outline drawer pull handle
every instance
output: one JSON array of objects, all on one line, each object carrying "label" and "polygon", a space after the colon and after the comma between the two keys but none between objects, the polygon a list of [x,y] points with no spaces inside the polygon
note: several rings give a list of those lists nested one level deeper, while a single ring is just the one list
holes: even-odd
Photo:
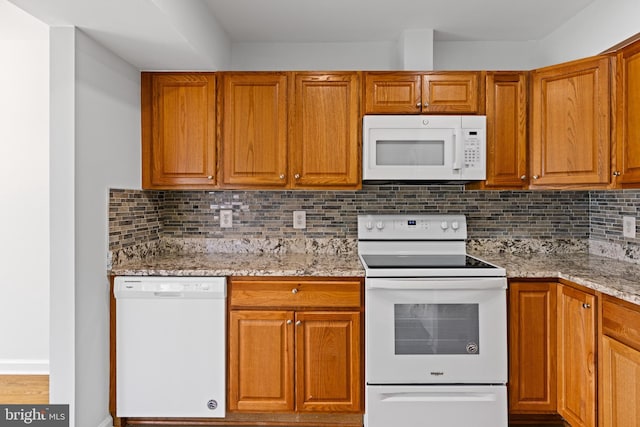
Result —
[{"label": "drawer pull handle", "polygon": [[582,306],[583,308],[587,309],[591,308],[591,305],[587,303],[583,303]]},{"label": "drawer pull handle", "polygon": [[297,294],[299,292],[297,288],[293,288],[291,292],[293,293],[291,294]]}]

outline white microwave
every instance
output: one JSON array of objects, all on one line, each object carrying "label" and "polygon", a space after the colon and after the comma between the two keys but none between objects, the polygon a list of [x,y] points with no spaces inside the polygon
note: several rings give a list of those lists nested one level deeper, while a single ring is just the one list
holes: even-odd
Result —
[{"label": "white microwave", "polygon": [[363,117],[363,180],[404,181],[469,181],[486,179],[486,117],[479,115],[433,115],[368,115]]}]

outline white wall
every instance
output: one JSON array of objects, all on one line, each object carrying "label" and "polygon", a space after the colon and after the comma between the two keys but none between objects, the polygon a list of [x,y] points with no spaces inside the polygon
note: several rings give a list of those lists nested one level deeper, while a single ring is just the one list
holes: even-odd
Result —
[{"label": "white wall", "polygon": [[49,96],[48,41],[48,27],[4,0],[0,0],[0,204],[0,285],[0,374],[13,373],[49,373],[49,188],[48,184],[49,164],[48,109]]},{"label": "white wall", "polygon": [[507,42],[501,41],[487,42],[434,41],[434,70],[530,70],[537,67],[535,51],[537,47],[537,42]]},{"label": "white wall", "polygon": [[109,359],[109,284],[106,274],[108,243],[108,188],[140,188],[141,165],[140,126],[140,72],[88,37],[80,31],[76,31],[76,66],[75,213],[75,245],[76,255],[75,277],[76,387],[76,426],[101,426],[108,419]]},{"label": "white wall", "polygon": [[247,70],[376,70],[399,69],[399,56],[397,50],[398,46],[397,42],[373,42],[369,43],[233,43],[231,50],[231,69],[240,71]]},{"label": "white wall", "polygon": [[550,65],[597,54],[640,32],[640,0],[595,0],[594,2],[554,32],[539,42],[537,62],[542,66]]}]

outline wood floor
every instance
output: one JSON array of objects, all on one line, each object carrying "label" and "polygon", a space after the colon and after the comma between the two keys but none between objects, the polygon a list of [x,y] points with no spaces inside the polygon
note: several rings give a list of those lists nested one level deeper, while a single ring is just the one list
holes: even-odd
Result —
[{"label": "wood floor", "polygon": [[49,404],[49,375],[0,375],[0,404]]}]

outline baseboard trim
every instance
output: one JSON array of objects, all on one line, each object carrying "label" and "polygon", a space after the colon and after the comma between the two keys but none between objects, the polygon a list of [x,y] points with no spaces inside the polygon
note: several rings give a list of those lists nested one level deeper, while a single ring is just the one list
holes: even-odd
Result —
[{"label": "baseboard trim", "polygon": [[113,421],[112,417],[108,415],[97,427],[113,427]]},{"label": "baseboard trim", "polygon": [[49,375],[50,371],[49,360],[17,359],[5,359],[0,361],[0,375]]}]

